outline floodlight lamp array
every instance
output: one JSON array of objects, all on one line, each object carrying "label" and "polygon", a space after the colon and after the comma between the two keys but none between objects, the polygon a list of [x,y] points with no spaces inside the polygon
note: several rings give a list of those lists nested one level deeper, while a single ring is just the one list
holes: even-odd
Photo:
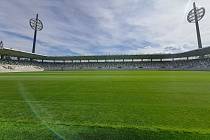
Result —
[{"label": "floodlight lamp array", "polygon": [[30,25],[33,30],[41,31],[43,28],[43,24],[41,20],[37,19],[33,19],[35,18],[31,19],[30,20]]},{"label": "floodlight lamp array", "polygon": [[188,22],[191,23],[196,23],[194,22],[199,21],[204,17],[205,13],[205,8],[201,7],[203,8],[198,8],[192,9],[189,13],[187,17]]}]

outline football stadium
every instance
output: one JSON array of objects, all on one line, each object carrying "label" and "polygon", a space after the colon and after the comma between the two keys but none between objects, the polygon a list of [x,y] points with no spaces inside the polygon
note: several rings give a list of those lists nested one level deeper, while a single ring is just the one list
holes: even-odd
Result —
[{"label": "football stadium", "polygon": [[205,9],[196,7],[195,3],[193,3],[194,8],[188,13],[188,22],[196,24],[198,47],[185,51],[173,53],[145,53],[122,55],[118,54],[108,55],[101,54],[97,55],[55,55],[36,53],[36,39],[37,31],[41,31],[43,27],[43,23],[39,20],[38,13],[36,18],[30,20],[31,27],[34,31],[33,45],[32,52],[4,47],[3,42],[0,42],[0,139],[5,140],[95,140],[210,140],[210,46],[202,45],[199,27],[199,21],[205,16]]}]

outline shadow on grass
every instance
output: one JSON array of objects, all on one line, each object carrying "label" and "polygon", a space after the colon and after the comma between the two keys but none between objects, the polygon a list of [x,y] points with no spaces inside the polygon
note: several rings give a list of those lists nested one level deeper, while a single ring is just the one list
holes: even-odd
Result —
[{"label": "shadow on grass", "polygon": [[75,137],[75,139],[80,140],[210,140],[210,135],[204,134],[195,133],[185,132],[181,132],[163,131],[158,131],[144,130],[125,128],[120,129],[98,128],[91,128],[91,129],[81,132],[79,132],[77,137]]},{"label": "shadow on grass", "polygon": [[[66,139],[64,140],[210,140],[210,136],[209,134],[205,134],[186,132],[167,131],[159,130],[146,130],[127,128],[108,128],[98,127],[90,126],[92,127],[82,126],[75,126],[55,125],[51,125],[52,128],[61,135]],[[55,135],[48,129],[42,125],[36,124],[29,124],[9,123],[3,122],[5,123],[0,123],[0,139],[9,140],[29,140],[27,139],[34,140],[61,140],[60,138]]]}]

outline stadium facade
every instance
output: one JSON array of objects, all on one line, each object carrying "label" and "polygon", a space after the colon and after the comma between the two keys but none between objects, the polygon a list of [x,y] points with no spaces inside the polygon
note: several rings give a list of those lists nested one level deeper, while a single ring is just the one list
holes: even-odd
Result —
[{"label": "stadium facade", "polygon": [[210,70],[210,47],[205,47],[205,48],[193,50],[181,53],[167,54],[153,54],[131,55],[116,55],[82,56],[48,56],[30,53],[11,49],[3,48],[0,50],[1,62],[2,63],[10,65],[16,64],[37,66],[41,69],[46,70],[101,70],[99,69],[105,70],[109,69],[126,70],[148,70],[146,69],[153,70]]}]

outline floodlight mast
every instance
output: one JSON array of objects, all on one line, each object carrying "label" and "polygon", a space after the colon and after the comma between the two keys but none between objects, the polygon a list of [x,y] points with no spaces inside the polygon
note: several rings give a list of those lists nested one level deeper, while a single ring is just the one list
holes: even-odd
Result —
[{"label": "floodlight mast", "polygon": [[37,13],[36,18],[37,19],[30,19],[30,25],[31,27],[34,31],[34,35],[33,44],[32,53],[35,53],[36,47],[36,41],[37,35],[37,31],[41,31],[43,29],[43,25],[41,21],[41,19],[40,21]]},{"label": "floodlight mast", "polygon": [[[37,23],[35,26],[34,38],[33,42],[33,46],[32,53],[35,53],[35,47],[36,43],[37,31]],[[38,20],[38,13],[36,16],[36,23]]]},{"label": "floodlight mast", "polygon": [[193,6],[193,8],[189,13],[187,17],[188,22],[191,23],[195,23],[196,27],[197,38],[198,44],[198,48],[200,49],[202,48],[202,44],[200,32],[199,21],[204,17],[205,13],[205,8],[201,7],[203,8],[198,8],[197,9],[196,4],[194,1]]},{"label": "floodlight mast", "polygon": [[195,18],[196,30],[197,34],[198,46],[200,48],[202,48],[202,43],[201,38],[199,25],[198,20],[196,6],[195,1],[193,4]]},{"label": "floodlight mast", "polygon": [[4,45],[2,40],[0,43],[0,49],[3,49]]}]

